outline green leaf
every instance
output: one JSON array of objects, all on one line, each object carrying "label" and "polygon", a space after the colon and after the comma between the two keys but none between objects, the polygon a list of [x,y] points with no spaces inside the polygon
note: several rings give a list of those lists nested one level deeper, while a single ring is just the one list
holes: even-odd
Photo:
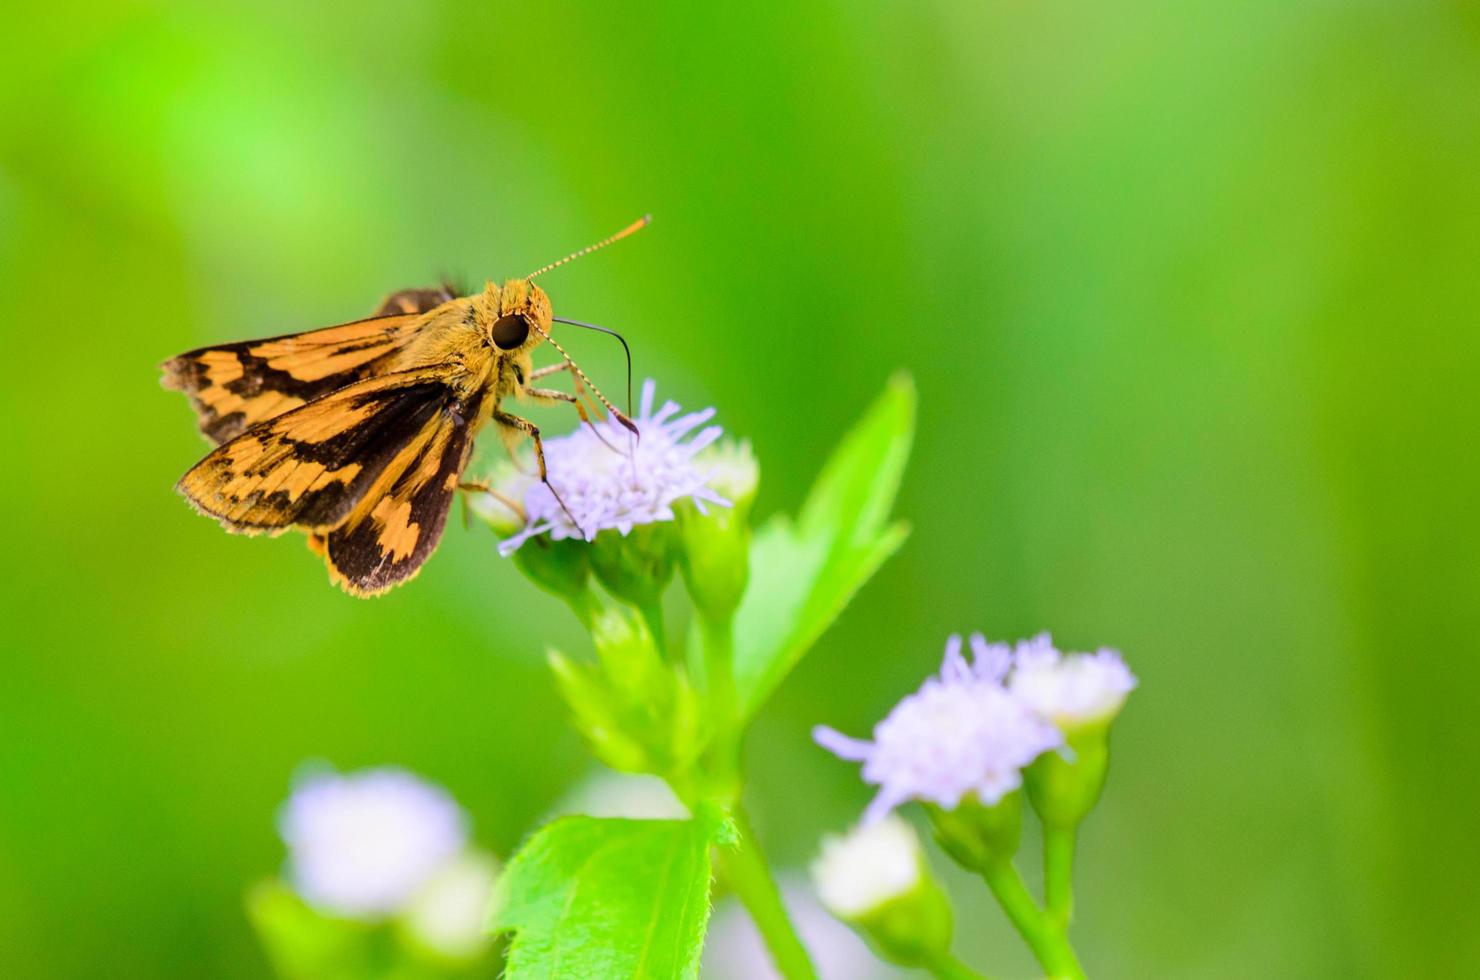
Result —
[{"label": "green leaf", "polygon": [[510,980],[542,980],[569,977],[615,977],[662,980],[696,977],[709,913],[710,869],[709,850],[717,829],[713,820],[635,820],[568,817],[554,821],[536,833],[513,858],[495,888],[489,930],[513,933],[505,976]]},{"label": "green leaf", "polygon": [[905,539],[909,530],[903,522],[888,522],[913,439],[916,399],[913,383],[906,374],[893,377],[881,396],[843,440],[823,468],[794,524],[779,516],[757,532],[751,551],[750,586],[736,615],[736,683],[745,716],[753,714],[841,612],[853,596]]}]

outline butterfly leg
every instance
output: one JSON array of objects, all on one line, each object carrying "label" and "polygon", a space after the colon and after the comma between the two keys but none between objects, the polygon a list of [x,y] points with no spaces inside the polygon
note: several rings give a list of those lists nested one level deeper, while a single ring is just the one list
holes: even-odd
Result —
[{"label": "butterfly leg", "polygon": [[[599,415],[601,411],[597,401],[587,389],[582,380],[582,375],[571,361],[564,361],[560,363],[537,369],[531,373],[528,380],[532,381],[547,377],[564,370],[570,373],[577,397],[584,398]],[[605,406],[618,420],[624,427],[636,433],[636,428],[628,416],[602,400]],[[541,389],[526,389],[532,395]],[[589,422],[583,410],[582,419]],[[578,410],[581,403],[577,402]]]},{"label": "butterfly leg", "polygon": [[[589,427],[598,440],[614,452],[620,454],[620,450],[609,441],[594,423],[583,404],[576,395],[553,389],[535,388],[525,388],[523,394],[533,401],[547,403],[566,403],[574,406],[581,421]],[[575,385],[580,386],[578,379]]]},{"label": "butterfly leg", "polygon": [[525,434],[532,440],[535,451],[539,477],[579,533],[584,539],[585,533],[574,516],[549,480],[539,427],[531,421],[496,408],[492,415],[492,420],[507,432]]},{"label": "butterfly leg", "polygon": [[470,479],[459,482],[458,489],[466,493],[479,492],[487,494],[514,513],[523,521],[527,521],[527,514],[523,506],[520,502],[495,488],[485,479]]}]

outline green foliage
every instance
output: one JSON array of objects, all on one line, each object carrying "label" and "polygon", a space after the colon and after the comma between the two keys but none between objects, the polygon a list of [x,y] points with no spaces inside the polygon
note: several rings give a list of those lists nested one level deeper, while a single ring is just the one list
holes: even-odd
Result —
[{"label": "green foliage", "polygon": [[540,980],[570,977],[621,977],[636,980],[670,980],[696,977],[709,913],[710,866],[709,847],[729,833],[711,819],[649,821],[568,817],[549,824],[534,835],[511,862],[496,886],[490,919],[493,933],[513,932],[506,975],[509,980]]},{"label": "green foliage", "polygon": [[682,668],[664,662],[650,630],[640,616],[618,603],[598,603],[592,622],[592,633],[597,655],[596,663],[582,662],[553,650],[548,656],[559,689],[574,717],[575,723],[599,759],[617,770],[669,776],[685,771],[704,744],[698,697]]},{"label": "green foliage", "polygon": [[903,373],[892,379],[884,392],[840,444],[822,470],[795,522],[778,515],[756,534],[751,553],[751,587],[742,602],[735,620],[735,675],[743,714],[754,713],[878,568],[902,544],[909,531],[905,523],[888,521],[914,435],[916,397],[913,382]]}]

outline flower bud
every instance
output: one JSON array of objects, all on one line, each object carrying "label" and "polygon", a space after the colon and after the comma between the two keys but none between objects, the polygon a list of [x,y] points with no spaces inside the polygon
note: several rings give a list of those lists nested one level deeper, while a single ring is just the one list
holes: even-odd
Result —
[{"label": "flower bud", "polygon": [[844,836],[825,838],[820,856],[810,868],[820,900],[833,915],[858,930],[886,960],[905,966],[921,966],[936,962],[948,954],[954,923],[948,899],[929,871],[915,830],[899,817],[892,815],[872,823],[859,825]]},{"label": "flower bud", "polygon": [[471,850],[443,868],[424,885],[404,911],[397,925],[401,935],[408,945],[435,960],[455,966],[476,961],[490,948],[491,940],[484,928],[488,902],[498,870],[498,861],[490,855]]},{"label": "flower bud", "polygon": [[1097,803],[1107,774],[1109,728],[1137,682],[1115,650],[1102,649],[1093,654],[1063,654],[1054,648],[1047,633],[1017,646],[1008,686],[1013,696],[1062,731],[1066,744],[1057,752],[1045,753],[1024,772],[1030,800],[1046,826],[1065,829],[1076,827]]},{"label": "flower bud", "polygon": [[747,586],[750,542],[749,511],[758,487],[758,467],[747,443],[723,445],[707,451],[694,461],[708,472],[708,486],[731,502],[731,507],[703,507],[698,500],[683,501],[676,507],[681,542],[680,565],[687,590],[701,615],[713,622],[726,622],[738,607]]}]

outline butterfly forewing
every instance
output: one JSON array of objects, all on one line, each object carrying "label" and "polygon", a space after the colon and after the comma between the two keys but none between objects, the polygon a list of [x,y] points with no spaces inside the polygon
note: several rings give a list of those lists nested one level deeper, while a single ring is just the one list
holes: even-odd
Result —
[{"label": "butterfly forewing", "polygon": [[165,386],[186,392],[197,413],[201,431],[217,445],[234,438],[251,425],[299,407],[347,385],[384,372],[388,363],[415,335],[422,313],[410,312],[377,317],[303,333],[197,349],[168,360],[162,366]]},{"label": "butterfly forewing", "polygon": [[226,528],[243,533],[276,532],[295,524],[313,530],[332,528],[351,516],[362,502],[392,483],[419,455],[418,443],[428,430],[444,423],[444,410],[455,397],[447,382],[452,368],[437,366],[387,374],[355,383],[277,417],[257,423],[206,456],[180,480],[179,489],[200,510],[218,519]]}]

